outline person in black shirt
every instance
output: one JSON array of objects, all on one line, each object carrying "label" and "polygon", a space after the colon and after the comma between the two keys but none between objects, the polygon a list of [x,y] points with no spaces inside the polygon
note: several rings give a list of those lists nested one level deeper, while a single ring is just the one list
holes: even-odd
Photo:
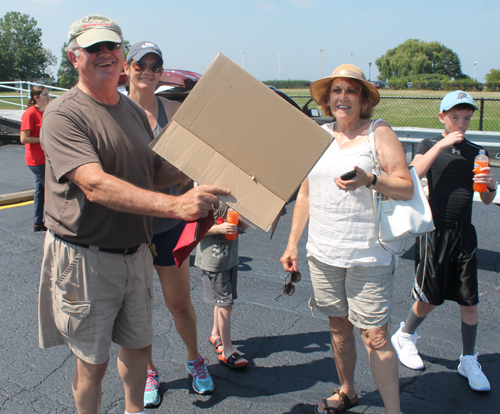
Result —
[{"label": "person in black shirt", "polygon": [[471,221],[474,182],[487,184],[487,191],[479,194],[484,204],[491,204],[496,194],[497,184],[489,167],[482,168],[479,174],[474,175],[474,159],[482,148],[466,139],[464,135],[477,108],[472,97],[463,91],[454,91],[446,95],[441,102],[439,118],[444,127],[444,133],[437,138],[424,140],[419,144],[416,155],[412,163],[421,177],[428,176],[429,200],[436,229],[432,232],[417,239],[415,253],[416,277],[411,294],[416,300],[411,309],[406,322],[401,322],[399,330],[392,336],[391,340],[401,363],[412,369],[423,369],[424,365],[416,347],[416,342],[421,337],[416,334],[416,330],[430,312],[446,300],[452,300],[459,304],[461,312],[462,352],[458,369],[459,374],[467,378],[472,389],[478,391],[490,391],[490,384],[483,372],[474,352],[477,332],[478,316],[477,244],[477,234]]}]

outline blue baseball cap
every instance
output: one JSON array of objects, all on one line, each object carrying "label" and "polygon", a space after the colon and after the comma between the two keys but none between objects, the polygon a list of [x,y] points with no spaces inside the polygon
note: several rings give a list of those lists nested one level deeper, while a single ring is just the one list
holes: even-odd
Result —
[{"label": "blue baseball cap", "polygon": [[130,50],[127,56],[127,61],[129,64],[132,60],[137,61],[147,54],[152,53],[157,55],[160,59],[163,66],[163,62],[162,53],[158,46],[155,43],[147,41],[142,41],[133,45]]},{"label": "blue baseball cap", "polygon": [[461,104],[467,104],[471,106],[476,110],[478,110],[478,108],[474,102],[473,98],[467,93],[461,90],[457,90],[449,93],[442,99],[440,106],[440,112],[448,111],[455,106]]}]

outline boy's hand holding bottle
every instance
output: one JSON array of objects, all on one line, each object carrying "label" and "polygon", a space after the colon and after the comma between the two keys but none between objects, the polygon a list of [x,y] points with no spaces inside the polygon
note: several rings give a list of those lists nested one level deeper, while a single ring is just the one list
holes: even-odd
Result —
[{"label": "boy's hand holding bottle", "polygon": [[217,221],[217,226],[215,226],[218,234],[225,234],[227,239],[229,234],[230,238],[234,235],[233,241],[236,237],[237,231],[237,222],[236,224],[228,222],[224,222],[224,220],[220,216]]},{"label": "boy's hand holding bottle", "polygon": [[236,211],[232,210],[227,211],[227,216],[226,223],[231,225],[234,226],[234,231],[230,233],[226,233],[225,237],[229,240],[235,240],[237,236],[239,219],[239,215]]},{"label": "boy's hand holding bottle", "polygon": [[478,155],[475,157],[474,166],[474,177],[473,190],[480,193],[487,191],[488,185],[489,182],[494,181],[489,165],[489,159],[486,155],[484,150],[480,150]]}]

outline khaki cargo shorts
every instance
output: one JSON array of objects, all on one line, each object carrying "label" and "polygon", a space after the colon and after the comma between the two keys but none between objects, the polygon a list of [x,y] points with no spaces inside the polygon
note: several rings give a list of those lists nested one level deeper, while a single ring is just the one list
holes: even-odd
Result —
[{"label": "khaki cargo shorts", "polygon": [[383,326],[390,321],[392,302],[395,283],[395,262],[394,258],[389,266],[377,266],[367,267],[357,266],[349,268],[341,268],[326,264],[310,256],[309,263],[313,292],[309,304],[312,311],[316,310],[328,316],[335,317],[348,316],[349,321],[355,326],[364,329],[371,329]]},{"label": "khaki cargo shorts", "polygon": [[153,274],[152,256],[146,244],[142,245],[136,253],[128,255],[95,251],[94,247],[86,248],[80,247],[55,238],[51,232],[47,231],[44,247],[44,256],[42,264],[39,297],[39,335],[40,347],[44,348],[57,345],[67,344],[73,353],[88,363],[97,364],[105,363],[108,359],[111,342],[128,348],[137,349],[150,345],[153,339],[152,320]]}]

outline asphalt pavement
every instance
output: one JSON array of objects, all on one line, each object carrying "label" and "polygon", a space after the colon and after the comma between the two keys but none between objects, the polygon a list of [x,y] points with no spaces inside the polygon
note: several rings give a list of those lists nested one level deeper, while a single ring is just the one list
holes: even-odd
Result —
[{"label": "asphalt pavement", "polygon": [[[252,362],[246,370],[236,371],[219,364],[209,340],[213,308],[204,303],[201,273],[191,262],[191,296],[197,312],[200,352],[209,359],[209,369],[215,381],[215,390],[212,395],[201,396],[193,392],[185,366],[186,352],[163,301],[159,281],[155,279],[153,356],[160,373],[162,401],[158,408],[145,410],[149,413],[314,413],[314,405],[338,386],[326,318],[316,314],[312,316],[307,304],[310,294],[310,280],[305,253],[305,235],[300,243],[302,282],[296,283],[294,296],[273,300],[282,290],[284,275],[279,259],[286,245],[294,203],[286,206],[272,240],[267,233],[253,227],[240,236],[239,297],[233,311],[232,336],[237,349]],[[0,208],[0,332],[0,412],[14,414],[45,413],[75,413],[71,390],[74,358],[66,346],[39,350],[37,324],[37,294],[44,233],[34,233],[32,229],[32,204]],[[500,235],[499,206],[475,203],[473,220],[479,235],[480,324],[477,343],[478,359],[490,381],[492,390],[486,393],[473,392],[456,370],[461,351],[459,310],[455,303],[446,303],[431,314],[417,332],[423,338],[417,343],[426,368],[422,371],[414,371],[400,365],[401,412],[405,414],[492,414],[500,412],[500,280]],[[0,194],[33,189],[34,177],[24,163],[24,148],[19,145],[0,145]],[[358,358],[355,376],[359,402],[349,413],[384,413],[383,403],[372,378],[366,352],[357,333]],[[400,321],[405,319],[413,301],[408,297],[413,281],[413,248],[402,256],[396,272],[396,284],[391,332],[397,330]],[[103,382],[102,413],[124,413],[123,389],[116,368],[117,347],[113,345],[108,371]]]}]

